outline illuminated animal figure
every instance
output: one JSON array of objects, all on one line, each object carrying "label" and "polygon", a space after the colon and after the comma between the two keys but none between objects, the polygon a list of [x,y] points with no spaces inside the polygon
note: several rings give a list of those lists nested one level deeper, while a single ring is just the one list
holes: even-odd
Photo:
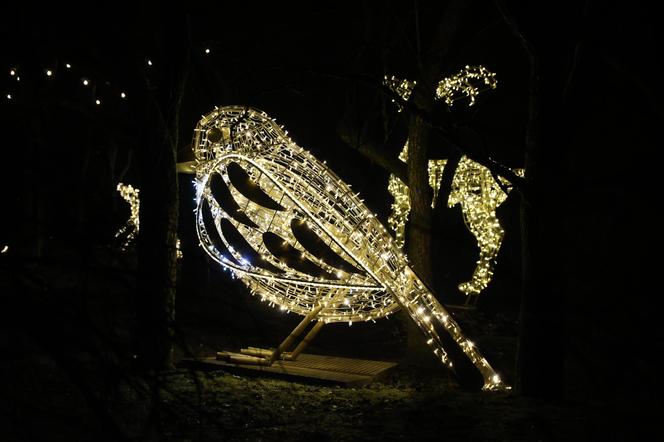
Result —
[{"label": "illuminated animal figure", "polygon": [[[479,295],[487,286],[492,279],[494,265],[504,237],[504,231],[496,215],[496,210],[507,198],[505,188],[509,191],[510,183],[501,177],[502,186],[495,180],[489,169],[463,155],[454,173],[450,194],[447,203],[448,207],[460,204],[465,224],[477,240],[479,251],[479,257],[476,267],[470,280],[459,284],[458,288],[466,297],[466,305],[475,305]],[[497,85],[495,75],[483,67],[467,67],[456,74],[440,81],[436,91],[437,99],[443,99],[450,106],[459,98],[469,98],[469,106],[474,105],[476,96],[483,90],[494,89]],[[410,202],[408,186],[391,173],[388,183],[388,190],[393,197],[392,212],[388,220],[389,226],[395,233],[397,245],[404,246],[405,226],[410,210]],[[448,160],[444,159],[428,160],[429,184],[433,189],[432,207],[435,207],[444,168]],[[392,76],[384,80],[386,86],[407,101],[415,86],[415,82],[398,79]],[[399,157],[402,162],[408,161],[408,144],[407,141]],[[523,177],[524,169],[515,169],[513,173]]]},{"label": "illuminated animal figure", "polygon": [[[476,267],[470,280],[459,284],[458,289],[466,295],[466,305],[475,305],[479,295],[487,286],[492,279],[494,265],[504,237],[504,231],[496,215],[496,209],[507,199],[507,194],[503,189],[510,184],[500,177],[503,187],[498,184],[489,169],[463,155],[455,172],[447,204],[449,208],[457,204],[461,206],[464,222],[477,241],[479,249],[479,257]],[[405,227],[410,210],[409,187],[391,173],[388,184],[388,190],[393,197],[392,212],[388,220],[389,226],[395,233],[397,245],[404,247]],[[448,160],[429,160],[429,183],[433,190],[432,207],[435,207],[443,171]],[[407,162],[407,142],[399,157],[402,161]],[[515,174],[523,177],[523,169],[515,169]]]},{"label": "illuminated animal figure", "polygon": [[405,310],[422,332],[426,341],[440,361],[454,372],[462,383],[477,385],[490,390],[507,388],[498,375],[449,314],[410,267],[406,258],[395,241],[347,184],[308,152],[295,144],[279,126],[263,112],[248,107],[230,106],[219,108],[202,117],[194,132],[196,204],[196,226],[201,245],[210,256],[245,284],[250,292],[271,305],[306,316],[302,322],[275,351],[256,349],[247,351],[241,362],[268,365],[279,359],[298,357],[302,344],[290,353],[285,352],[312,321],[316,324],[303,341],[305,345],[325,323],[337,322],[372,321],[387,316],[400,308]]}]

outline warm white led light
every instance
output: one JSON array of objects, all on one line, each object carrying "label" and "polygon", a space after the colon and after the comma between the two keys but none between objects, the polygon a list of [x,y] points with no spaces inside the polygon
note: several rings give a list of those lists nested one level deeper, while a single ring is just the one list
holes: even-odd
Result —
[{"label": "warm white led light", "polygon": [[[127,250],[136,238],[140,228],[140,217],[139,219],[140,204],[139,189],[127,184],[119,182],[116,188],[122,197],[130,206],[130,215],[125,225],[118,230],[115,235],[116,239],[122,236],[126,237],[121,247],[122,250]],[[176,241],[176,255],[179,260],[183,256],[180,247],[180,241],[179,237]]]},{"label": "warm white led light", "polygon": [[117,186],[117,190],[121,196],[130,206],[130,216],[126,223],[115,235],[115,238],[126,235],[122,248],[125,249],[130,245],[135,238],[139,230],[140,225],[139,216],[140,205],[139,190],[128,184],[124,184],[120,182]]}]

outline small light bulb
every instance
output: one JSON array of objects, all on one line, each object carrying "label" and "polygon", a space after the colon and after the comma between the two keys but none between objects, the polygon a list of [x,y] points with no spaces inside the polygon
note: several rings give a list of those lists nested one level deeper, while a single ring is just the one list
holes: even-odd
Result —
[{"label": "small light bulb", "polygon": [[17,82],[21,81],[20,80],[20,76],[17,76],[16,79]]},{"label": "small light bulb", "polygon": [[148,59],[147,62],[148,66],[152,66],[152,64],[151,60]]},{"label": "small light bulb", "polygon": [[83,79],[82,82],[84,86],[85,86],[89,85],[89,81],[87,79]]},{"label": "small light bulb", "polygon": [[100,105],[101,103],[102,102],[98,99],[95,100],[96,105]]},{"label": "small light bulb", "polygon": [[11,76],[15,76],[16,74],[16,72],[13,68],[12,70],[11,68],[10,73]]},{"label": "small light bulb", "polygon": [[122,97],[120,98],[126,98],[126,96],[125,92],[121,92],[120,96]]},{"label": "small light bulb", "polygon": [[12,95],[11,94],[7,94],[6,96],[8,100],[11,100],[12,99]]},{"label": "small light bulb", "polygon": [[49,75],[49,77],[53,75],[53,72],[49,69],[48,68],[45,72],[48,77]]},{"label": "small light bulb", "polygon": [[206,54],[209,54],[210,53],[210,49],[208,48],[206,48],[205,51]]},{"label": "small light bulb", "polygon": [[71,68],[71,64],[67,63],[65,65],[67,69],[70,69]]}]

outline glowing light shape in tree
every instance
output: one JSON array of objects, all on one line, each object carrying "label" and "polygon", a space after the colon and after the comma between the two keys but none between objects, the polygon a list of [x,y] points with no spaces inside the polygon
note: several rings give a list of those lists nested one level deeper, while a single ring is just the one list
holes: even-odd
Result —
[{"label": "glowing light shape in tree", "polygon": [[[121,246],[121,250],[127,250],[136,238],[140,228],[140,220],[139,216],[140,208],[140,190],[129,184],[124,184],[120,182],[117,186],[116,189],[124,200],[130,205],[130,215],[124,226],[119,229],[114,236],[117,238],[124,236],[125,238]],[[176,255],[177,259],[182,258],[182,253],[180,247],[180,240],[176,239]]]},{"label": "glowing light shape in tree", "polygon": [[464,335],[456,322],[412,270],[401,250],[383,226],[346,183],[308,152],[294,143],[278,125],[263,112],[248,107],[230,106],[216,109],[201,119],[195,130],[193,146],[196,157],[196,225],[201,245],[211,257],[243,282],[251,292],[273,306],[305,315],[322,306],[317,320],[328,322],[366,321],[384,317],[402,308],[410,315],[441,362],[455,371],[453,360],[463,363],[468,360],[481,377],[484,390],[506,388],[504,383],[477,349]]},{"label": "glowing light shape in tree", "polygon": [[[470,280],[459,284],[458,288],[467,298],[467,304],[476,302],[480,293],[487,287],[493,276],[493,270],[504,236],[504,229],[501,227],[495,211],[507,198],[507,194],[496,181],[488,168],[462,155],[454,175],[451,190],[447,203],[449,208],[457,204],[461,205],[465,224],[477,240],[479,251],[479,257],[476,267]],[[475,98],[481,91],[495,88],[497,84],[495,75],[482,66],[476,67],[466,66],[461,72],[440,81],[436,91],[437,99],[443,99],[450,107],[454,101],[466,97],[470,99],[469,106],[475,104]],[[405,227],[410,210],[409,187],[397,177],[391,173],[388,183],[388,190],[393,197],[392,212],[388,220],[389,226],[395,232],[396,242],[402,248],[405,240]],[[447,162],[444,158],[428,161],[429,184],[433,190],[432,207],[435,207],[444,168]],[[384,83],[405,100],[409,98],[415,83],[386,76]],[[408,141],[399,156],[400,161],[407,162],[408,156]],[[523,177],[524,169],[515,169],[515,174]],[[507,187],[511,184],[501,177],[502,184]]]},{"label": "glowing light shape in tree", "polygon": [[117,238],[124,236],[125,238],[121,247],[125,251],[134,240],[139,230],[140,226],[139,214],[140,204],[139,189],[135,188],[129,184],[124,184],[121,182],[117,185],[116,189],[124,200],[130,205],[130,215],[124,226],[119,229],[115,236]]},{"label": "glowing light shape in tree", "polygon": [[465,66],[465,68],[453,76],[445,78],[439,82],[436,91],[436,99],[442,99],[451,107],[456,100],[467,97],[470,99],[468,106],[474,105],[476,95],[485,90],[497,88],[497,82],[495,78],[495,73],[492,73],[482,66]]}]

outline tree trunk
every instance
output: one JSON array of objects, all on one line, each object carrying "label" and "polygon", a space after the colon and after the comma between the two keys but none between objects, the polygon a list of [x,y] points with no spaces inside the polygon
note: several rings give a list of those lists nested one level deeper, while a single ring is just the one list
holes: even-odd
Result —
[{"label": "tree trunk", "polygon": [[137,365],[144,370],[168,370],[172,367],[177,271],[176,248],[179,210],[178,201],[178,182],[176,168],[177,149],[179,144],[179,112],[188,71],[187,36],[171,30],[184,28],[179,21],[165,24],[163,29],[155,30],[162,45],[160,49],[164,75],[159,78],[150,77],[149,73],[144,73],[146,88],[143,98],[145,121],[139,154],[142,182],[140,190],[140,229],[138,239],[138,276],[136,302],[137,322],[135,338]]},{"label": "tree trunk", "polygon": [[[413,269],[426,284],[433,289],[432,257],[431,248],[432,191],[428,179],[428,166],[432,129],[420,115],[412,114],[409,121],[408,134],[408,161],[407,174],[411,209],[408,222],[406,240],[408,257]],[[433,116],[435,107],[435,89],[442,76],[444,62],[458,36],[460,24],[471,2],[456,0],[450,3],[429,44],[426,53],[420,53],[418,49],[418,60],[420,60],[420,72],[411,99],[415,107]],[[413,365],[428,365],[433,358],[430,350],[425,344],[420,331],[409,317],[403,319],[407,335],[407,343],[406,360]],[[418,48],[420,36],[418,30]]]},{"label": "tree trunk", "polygon": [[172,350],[174,311],[176,284],[176,244],[178,217],[178,188],[175,167],[175,157],[166,140],[145,146],[146,158],[143,158],[143,185],[140,191],[141,202],[140,213],[140,221],[141,225],[138,240],[138,277],[136,301],[137,317],[136,353],[139,366],[147,370],[166,370],[172,367]]},{"label": "tree trunk", "polygon": [[[431,256],[431,207],[432,191],[428,183],[428,127],[419,116],[412,116],[409,125],[408,152],[408,164],[407,171],[410,203],[411,209],[407,226],[407,233],[406,240],[408,255],[411,266],[420,278],[431,288],[433,282]],[[406,364],[420,367],[429,366],[434,359],[430,349],[425,343],[421,332],[412,320],[403,310],[400,315],[407,334],[407,347],[405,357]]]},{"label": "tree trunk", "polygon": [[[549,33],[557,31],[541,23],[549,23],[549,16],[534,21],[529,42],[508,15],[506,19],[522,42],[530,58],[529,114],[526,132],[525,151],[526,186],[521,205],[522,259],[522,293],[519,320],[520,324],[517,354],[517,371],[516,388],[520,394],[554,400],[561,399],[564,393],[564,358],[565,270],[564,229],[566,188],[565,163],[567,159],[569,140],[561,136],[568,124],[564,100],[564,91],[568,80],[569,52],[564,38],[552,44]],[[566,29],[572,28],[570,20],[561,18],[557,23],[567,23]]]},{"label": "tree trunk", "polygon": [[413,116],[409,125],[408,168],[408,183],[411,208],[409,217],[407,242],[408,246],[408,255],[415,271],[429,286],[432,282],[431,251],[431,209],[432,191],[428,181],[428,134],[427,127],[419,116]]}]

